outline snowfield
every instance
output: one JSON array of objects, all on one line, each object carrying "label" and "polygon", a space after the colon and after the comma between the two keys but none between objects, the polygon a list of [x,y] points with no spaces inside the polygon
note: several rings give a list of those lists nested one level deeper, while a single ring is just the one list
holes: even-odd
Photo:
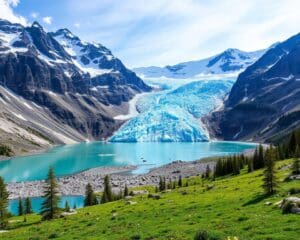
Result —
[{"label": "snowfield", "polygon": [[196,80],[175,81],[171,80],[167,81],[156,80],[152,78],[151,80],[143,79],[149,84],[159,86],[165,90],[145,95],[137,101],[133,101],[136,105],[139,115],[135,116],[130,113],[127,116],[133,117],[120,128],[110,139],[111,142],[186,142],[209,141],[209,136],[201,121],[201,117],[207,114],[216,108],[221,104],[224,97],[230,90],[235,80],[230,79],[206,80]]}]

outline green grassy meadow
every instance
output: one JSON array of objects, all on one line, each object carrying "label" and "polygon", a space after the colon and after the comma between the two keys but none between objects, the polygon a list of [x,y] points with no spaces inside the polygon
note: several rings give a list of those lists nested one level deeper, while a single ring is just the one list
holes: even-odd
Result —
[{"label": "green grassy meadow", "polygon": [[[161,199],[156,200],[144,195],[137,195],[130,200],[137,203],[132,205],[123,200],[95,206],[79,209],[77,214],[50,221],[42,222],[40,216],[35,214],[27,216],[27,222],[23,222],[23,217],[14,217],[10,219],[9,232],[0,234],[0,239],[24,240],[29,239],[33,240],[56,239],[66,240],[73,239],[84,239],[92,240],[105,239],[109,240],[120,239],[128,240],[133,239],[162,239],[179,240],[192,239],[197,231],[202,229],[216,235],[221,239],[227,239],[234,236],[241,240],[256,240],[260,239],[271,240],[300,240],[300,215],[290,214],[282,214],[280,209],[273,204],[286,197],[291,188],[300,188],[300,181],[296,180],[287,182],[282,180],[290,173],[288,166],[291,160],[277,162],[278,174],[280,182],[278,194],[268,197],[263,196],[262,183],[262,169],[248,174],[245,168],[240,175],[218,178],[214,181],[203,180],[199,177],[192,177],[184,181],[189,181],[189,186],[161,193]],[[154,187],[146,187],[150,192],[154,192]],[[270,201],[272,205],[264,205]],[[292,196],[300,196],[300,193]]]}]

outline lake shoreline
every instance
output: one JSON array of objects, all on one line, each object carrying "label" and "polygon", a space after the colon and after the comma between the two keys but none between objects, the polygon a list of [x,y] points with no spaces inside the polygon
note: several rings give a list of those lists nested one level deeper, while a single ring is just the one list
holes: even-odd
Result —
[{"label": "lake shoreline", "polygon": [[[154,186],[158,184],[160,176],[166,177],[167,181],[171,180],[174,181],[178,180],[179,176],[186,177],[200,175],[205,172],[207,166],[208,164],[212,170],[216,161],[220,156],[212,156],[210,157],[204,157],[197,160],[187,161],[175,160],[169,163],[159,166],[151,168],[148,163],[121,166],[99,167],[82,170],[82,171],[66,175],[62,175],[57,178],[59,185],[61,195],[71,195],[80,196],[85,194],[85,187],[89,182],[93,187],[93,188],[97,193],[103,191],[103,180],[106,175],[110,175],[112,186],[114,191],[117,192],[125,188],[125,183],[129,188],[140,186],[150,185]],[[34,180],[32,181],[8,182],[7,185],[10,195],[10,199],[29,197],[39,197],[43,195],[43,191],[45,184],[45,180]],[[148,171],[142,174],[135,174],[135,172],[138,168],[143,166],[147,167]],[[244,155],[248,156],[253,155],[254,149],[243,150]]]},{"label": "lake shoreline", "polygon": [[[167,181],[175,181],[179,179],[179,176],[188,177],[199,175],[205,172],[207,166],[208,164],[212,170],[216,162],[208,159],[202,162],[202,160],[190,161],[177,161],[158,167],[151,169],[148,173],[136,175],[131,173],[139,167],[137,166],[105,167],[94,168],[66,176],[57,178],[60,194],[63,196],[67,195],[80,196],[85,195],[85,188],[88,183],[90,183],[95,191],[99,192],[103,191],[104,183],[104,178],[106,175],[110,175],[112,188],[115,193],[125,189],[125,184],[130,188],[141,186],[154,186],[158,185],[160,177],[166,177]],[[39,197],[43,195],[43,191],[45,184],[45,180],[37,180],[33,181],[20,182],[12,183],[8,183],[7,187],[10,194],[9,199],[13,199],[29,197]]]}]

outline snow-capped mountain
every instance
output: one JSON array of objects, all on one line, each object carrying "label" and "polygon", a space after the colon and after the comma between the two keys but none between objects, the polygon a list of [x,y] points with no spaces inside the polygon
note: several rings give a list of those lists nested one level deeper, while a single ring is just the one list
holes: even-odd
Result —
[{"label": "snow-capped mountain", "polygon": [[257,61],[240,74],[229,95],[223,110],[213,113],[208,122],[212,128],[214,134],[220,138],[227,140],[265,140],[275,136],[279,137],[300,126],[300,33],[271,48]]},{"label": "snow-capped mountain", "polygon": [[[82,141],[86,139],[100,139],[108,137],[119,127],[122,122],[113,118],[115,115],[126,114],[129,100],[133,98],[137,93],[146,92],[152,90],[135,73],[127,69],[118,58],[114,57],[110,51],[100,44],[86,43],[66,29],[61,29],[54,33],[47,33],[40,24],[35,22],[30,26],[23,26],[19,24],[13,24],[5,20],[0,20],[0,131],[7,131],[7,119],[30,132],[29,136],[35,132],[35,136],[43,136],[51,142],[58,143],[74,141]],[[38,111],[47,121],[39,121]],[[55,125],[65,126],[64,128],[50,127]],[[33,139],[27,139],[29,143]],[[26,104],[25,109],[22,101]],[[18,136],[18,131],[14,134]]]},{"label": "snow-capped mountain", "polygon": [[175,78],[195,78],[200,77],[204,75],[227,74],[237,74],[253,63],[262,56],[265,50],[261,50],[253,52],[246,52],[236,49],[229,49],[219,54],[202,60],[196,61],[192,61],[180,63],[172,66],[158,67],[153,66],[149,67],[134,68],[133,70],[140,76],[148,78],[160,77]]}]

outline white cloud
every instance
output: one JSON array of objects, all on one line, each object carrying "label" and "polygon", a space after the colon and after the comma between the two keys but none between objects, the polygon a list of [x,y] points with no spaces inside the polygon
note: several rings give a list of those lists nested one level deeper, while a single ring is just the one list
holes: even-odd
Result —
[{"label": "white cloud", "polygon": [[81,24],[79,23],[74,23],[74,25],[76,28],[80,28]]},{"label": "white cloud", "polygon": [[[243,1],[237,0],[228,0],[224,1],[214,0],[209,1],[189,0],[129,0],[125,1],[121,0],[94,0],[92,5],[82,1],[69,0],[68,10],[70,14],[80,20],[84,28],[80,28],[79,35],[84,36],[90,40],[99,41],[112,49],[114,53],[130,66],[164,65],[173,64],[183,61],[200,59],[220,52],[230,47],[234,47],[249,51],[264,48],[275,42],[284,40],[299,31],[300,14],[298,13],[300,6],[300,0],[287,0],[283,1],[273,0],[247,0]],[[88,15],[90,23],[85,20]]]},{"label": "white cloud", "polygon": [[33,11],[30,15],[31,17],[35,19],[38,18],[39,14],[40,13],[34,12]]},{"label": "white cloud", "polygon": [[19,2],[19,0],[0,0],[0,18],[5,19],[11,22],[16,23],[21,23],[19,24],[27,25],[27,22],[25,18],[21,16],[19,16],[14,13],[12,8],[17,6]]},{"label": "white cloud", "polygon": [[15,7],[19,4],[20,1],[18,0],[7,0],[8,4],[9,4]]},{"label": "white cloud", "polygon": [[47,16],[42,18],[43,22],[45,22],[47,24],[51,25],[53,20],[54,19],[50,16]]}]

